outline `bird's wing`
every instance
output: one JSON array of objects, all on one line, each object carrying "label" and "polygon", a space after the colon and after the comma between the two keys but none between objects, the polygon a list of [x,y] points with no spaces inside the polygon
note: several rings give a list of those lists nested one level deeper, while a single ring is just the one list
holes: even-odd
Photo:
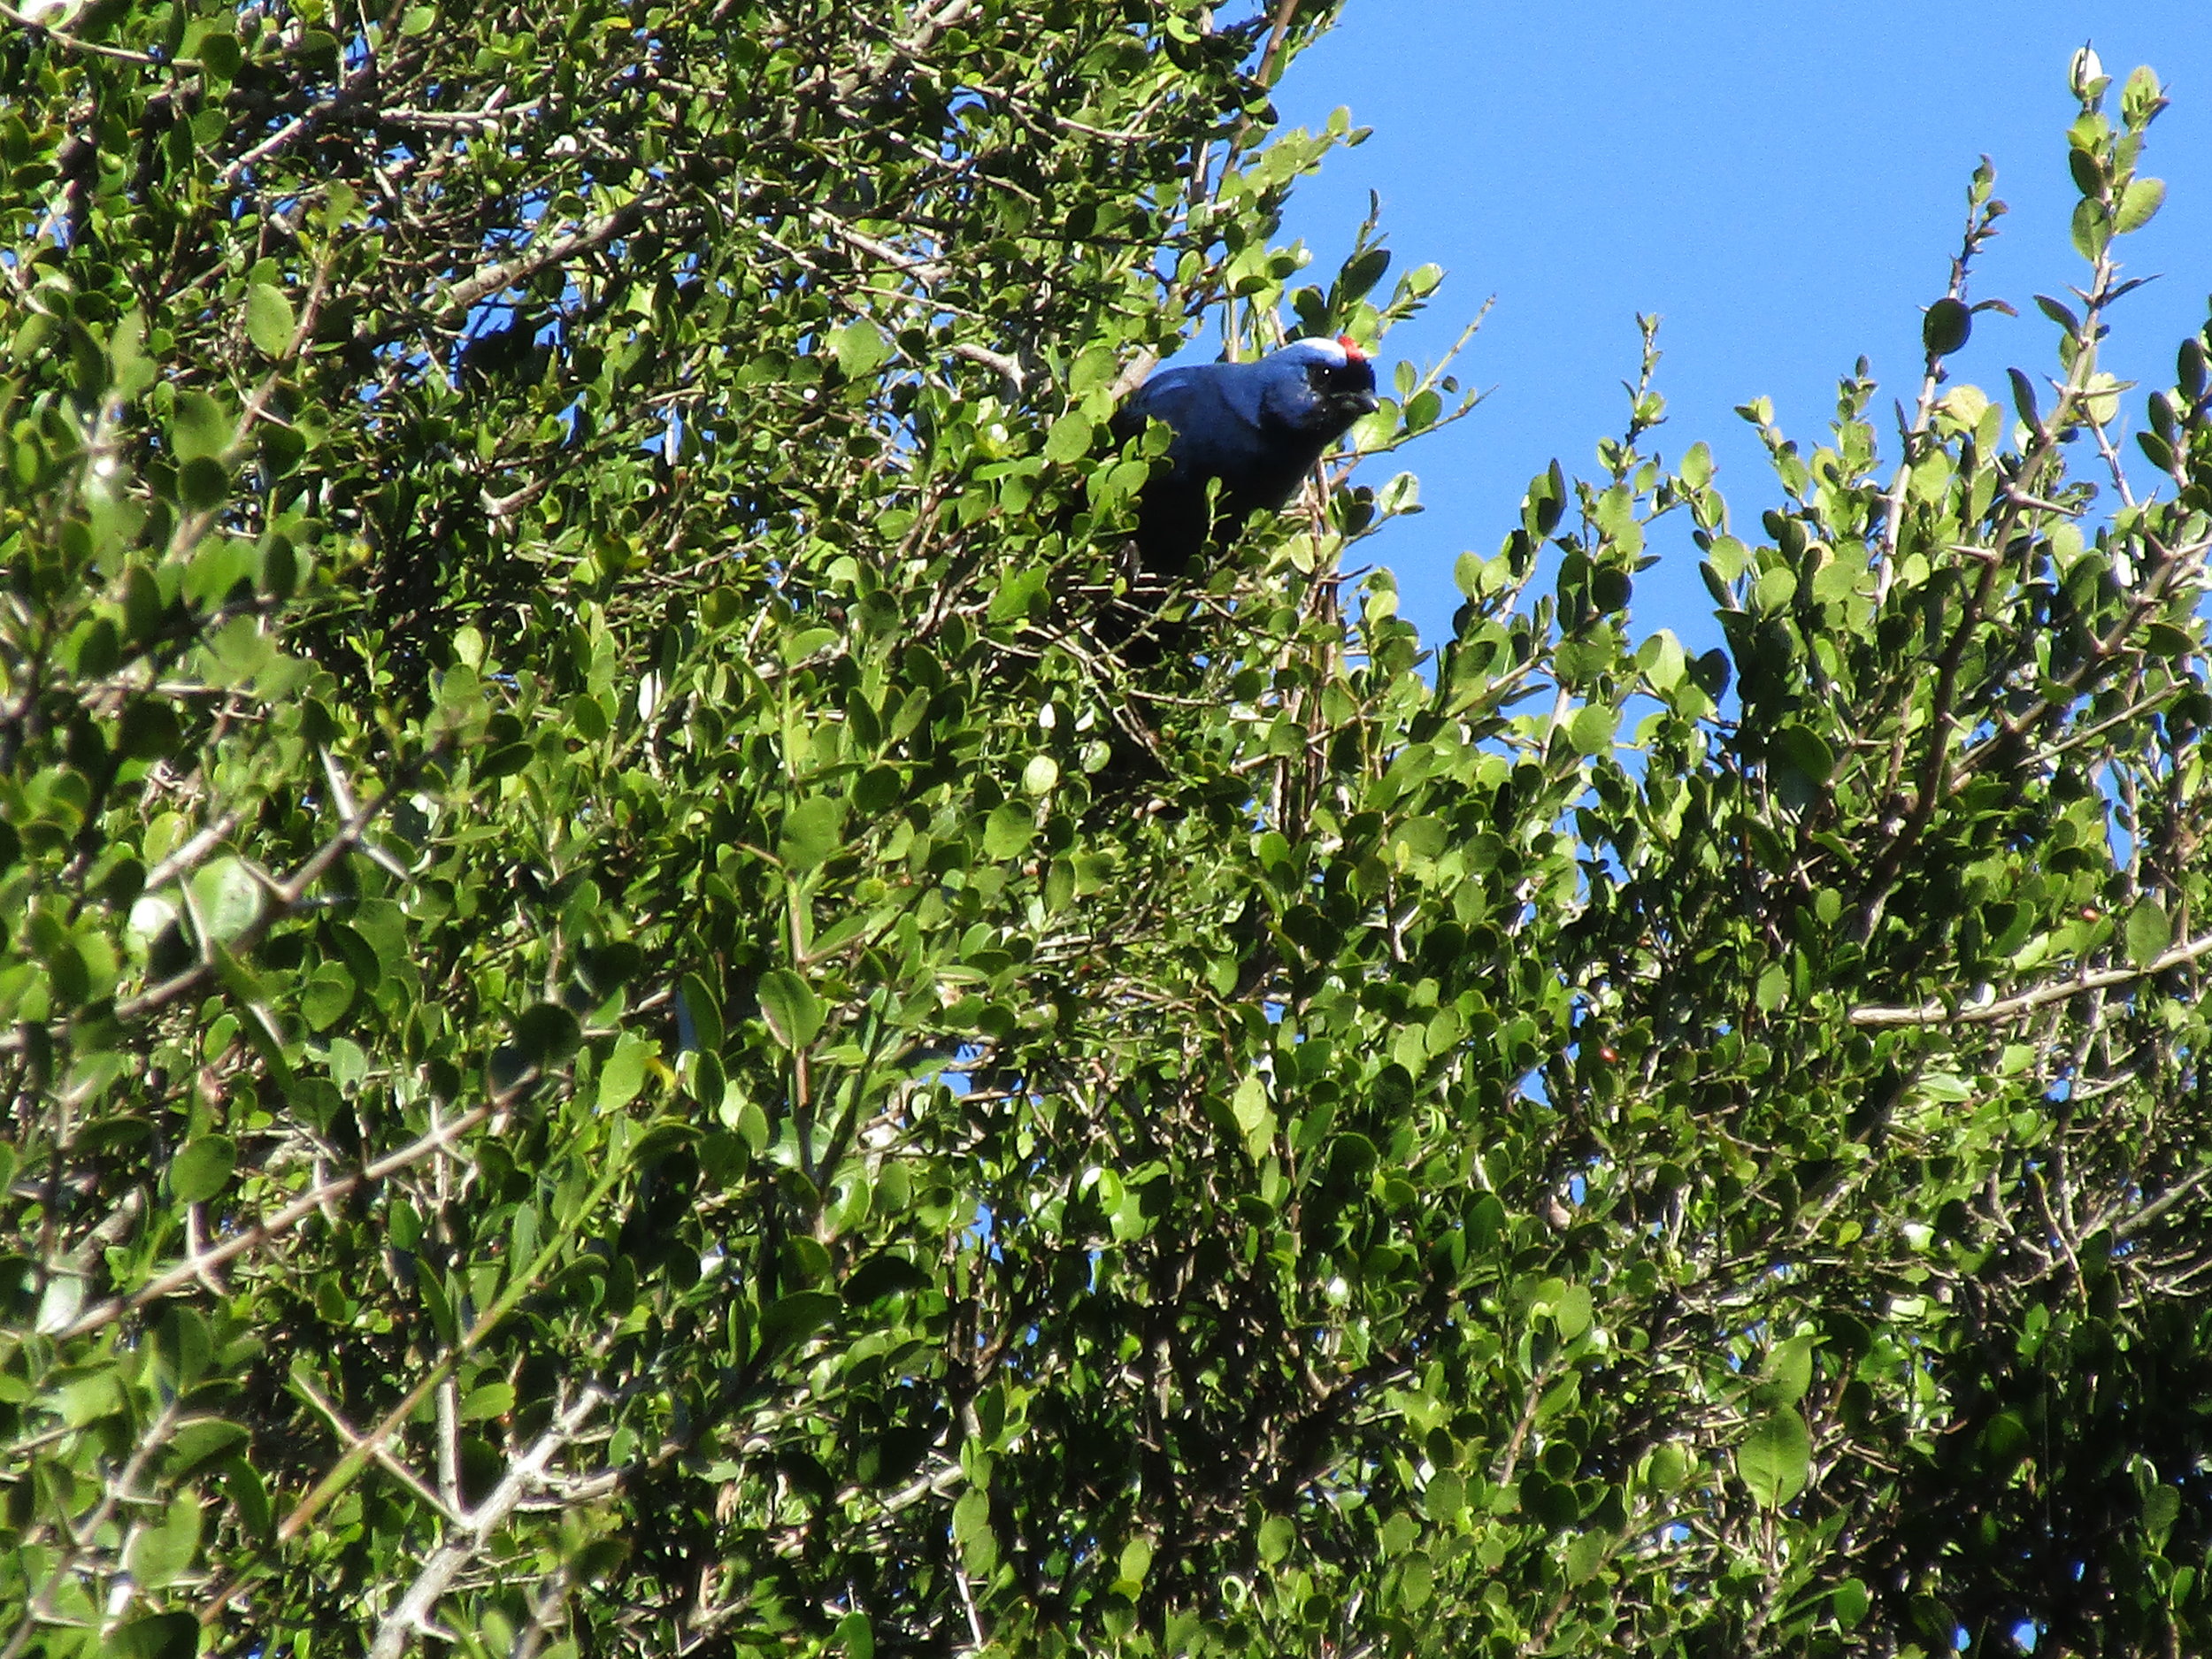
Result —
[{"label": "bird's wing", "polygon": [[1156,418],[1179,431],[1209,399],[1202,383],[1203,376],[1194,368],[1187,367],[1157,373],[1132,392],[1114,416],[1112,424],[1116,437],[1123,441],[1141,432],[1146,418]]},{"label": "bird's wing", "polygon": [[1116,419],[1115,435],[1122,442],[1141,431],[1146,417],[1161,419],[1178,434],[1170,451],[1179,469],[1210,474],[1233,469],[1245,461],[1259,434],[1250,414],[1237,404],[1234,370],[1241,365],[1213,365],[1167,371],[1145,382],[1124,405]]}]

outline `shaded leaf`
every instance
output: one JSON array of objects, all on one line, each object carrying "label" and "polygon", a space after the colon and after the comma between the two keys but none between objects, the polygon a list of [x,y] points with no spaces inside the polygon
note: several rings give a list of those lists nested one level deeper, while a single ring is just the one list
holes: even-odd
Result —
[{"label": "shaded leaf", "polygon": [[2171,942],[2171,923],[2157,895],[2145,895],[2131,910],[2125,926],[2125,946],[2130,962],[2138,968],[2147,968],[2167,950]]},{"label": "shaded leaf", "polygon": [[229,1137],[219,1134],[204,1134],[187,1143],[177,1154],[169,1169],[170,1189],[179,1202],[200,1203],[219,1193],[229,1181],[235,1164],[236,1147]]},{"label": "shaded leaf", "polygon": [[806,981],[787,969],[774,969],[763,975],[758,992],[762,1011],[775,1039],[787,1048],[802,1048],[812,1042],[826,1019],[824,1008]]}]

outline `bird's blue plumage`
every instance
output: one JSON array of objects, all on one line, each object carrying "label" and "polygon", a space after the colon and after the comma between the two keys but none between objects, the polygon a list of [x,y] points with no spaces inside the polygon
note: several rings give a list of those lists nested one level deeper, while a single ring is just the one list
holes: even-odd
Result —
[{"label": "bird's blue plumage", "polygon": [[[1217,531],[1233,532],[1251,512],[1284,506],[1324,452],[1356,419],[1377,407],[1372,365],[1348,340],[1302,339],[1257,361],[1180,366],[1155,374],[1130,396],[1114,419],[1113,434],[1123,442],[1141,432],[1147,419],[1157,419],[1173,430],[1168,472],[1149,480],[1140,504],[1137,544],[1147,569],[1169,575],[1183,570]],[[1210,506],[1209,486],[1217,479],[1220,486]]]}]

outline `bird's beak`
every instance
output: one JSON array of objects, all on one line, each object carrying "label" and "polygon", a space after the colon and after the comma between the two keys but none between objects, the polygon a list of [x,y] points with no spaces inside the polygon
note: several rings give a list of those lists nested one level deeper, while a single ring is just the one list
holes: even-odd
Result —
[{"label": "bird's beak", "polygon": [[1361,416],[1372,412],[1379,406],[1378,396],[1372,391],[1362,390],[1352,394],[1346,401],[1347,406]]}]

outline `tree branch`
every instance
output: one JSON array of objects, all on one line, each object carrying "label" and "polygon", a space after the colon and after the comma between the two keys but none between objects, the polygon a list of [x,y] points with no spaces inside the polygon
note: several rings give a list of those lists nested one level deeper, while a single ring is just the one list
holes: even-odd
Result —
[{"label": "tree branch", "polygon": [[431,1634],[444,1641],[452,1640],[431,1623],[435,1606],[459,1571],[484,1550],[492,1537],[526,1494],[546,1485],[548,1465],[579,1433],[588,1417],[609,1396],[595,1384],[587,1384],[528,1448],[511,1461],[502,1481],[462,1522],[457,1537],[450,1537],[435,1550],[382,1623],[370,1651],[372,1659],[399,1659],[418,1634]]},{"label": "tree branch", "polygon": [[534,1080],[534,1073],[524,1083],[517,1084],[408,1145],[352,1172],[314,1186],[269,1217],[203,1255],[181,1263],[127,1295],[113,1298],[81,1316],[56,1336],[59,1342],[88,1334],[169,1294],[206,1272],[265,1244],[290,1230],[319,1208],[438,1152],[503,1106],[519,1088]]},{"label": "tree branch", "polygon": [[2084,993],[2146,979],[2212,954],[2212,935],[2206,935],[2170,949],[2146,965],[2086,971],[2070,979],[2046,983],[2001,999],[1966,1007],[1955,1007],[1937,999],[1912,1007],[1868,1005],[1852,1009],[1848,1021],[1861,1029],[1997,1023]]}]

